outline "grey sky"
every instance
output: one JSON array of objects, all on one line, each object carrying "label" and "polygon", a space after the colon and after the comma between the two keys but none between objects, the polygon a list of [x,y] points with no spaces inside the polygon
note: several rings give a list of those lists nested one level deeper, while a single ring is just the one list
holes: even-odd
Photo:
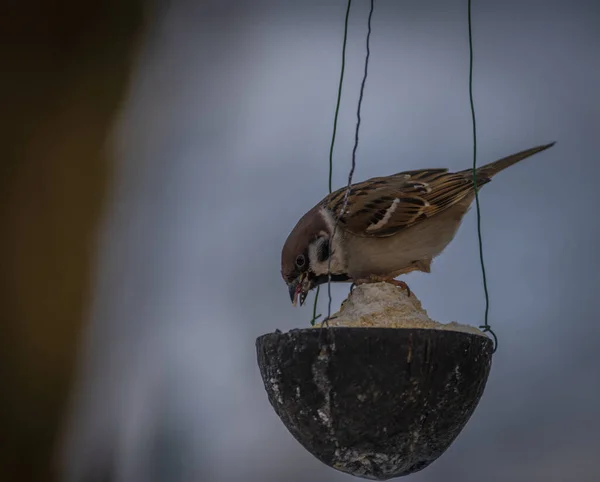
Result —
[{"label": "grey sky", "polygon": [[[114,141],[121,160],[113,200],[104,227],[94,308],[86,341],[87,352],[68,451],[72,481],[88,480],[101,470],[117,481],[343,481],[351,478],[320,464],[292,438],[269,406],[255,362],[254,339],[267,331],[306,326],[311,308],[293,309],[279,273],[280,247],[299,217],[327,193],[327,160],[339,71],[345,2],[185,2],[175,0],[149,34]],[[426,470],[408,478],[416,482],[593,481],[600,480],[600,384],[598,271],[600,172],[596,143],[600,129],[600,4],[590,1],[480,1],[473,1],[476,100],[480,164],[555,139],[556,146],[499,175],[481,191],[483,234],[491,298],[491,321],[501,341],[486,391],[471,421],[446,454]],[[421,167],[469,168],[471,161],[466,2],[375,0],[370,75],[367,82],[355,180]],[[480,324],[484,308],[474,215],[471,211],[451,246],[434,262],[431,274],[412,274],[406,278],[434,320]],[[349,166],[363,57],[368,2],[353,2],[345,82],[335,160],[334,187],[345,184]],[[334,287],[334,307],[346,296],[348,285]]]}]

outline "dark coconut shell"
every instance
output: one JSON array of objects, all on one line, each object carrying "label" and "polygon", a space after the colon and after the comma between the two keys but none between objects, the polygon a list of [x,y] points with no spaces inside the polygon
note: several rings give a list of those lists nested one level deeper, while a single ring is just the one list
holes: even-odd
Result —
[{"label": "dark coconut shell", "polygon": [[426,467],[442,455],[458,435],[474,411],[483,393],[491,367],[493,344],[488,337],[459,331],[403,328],[367,328],[334,327],[325,329],[306,329],[266,334],[256,340],[259,367],[270,402],[286,427],[307,450],[324,463],[338,470],[367,479],[384,480],[414,473]]}]

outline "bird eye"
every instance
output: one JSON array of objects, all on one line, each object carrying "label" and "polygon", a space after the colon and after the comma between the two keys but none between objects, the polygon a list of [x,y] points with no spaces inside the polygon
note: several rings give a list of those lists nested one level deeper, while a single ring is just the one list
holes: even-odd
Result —
[{"label": "bird eye", "polygon": [[302,268],[305,264],[305,259],[304,255],[301,254],[296,257],[296,263],[297,267]]}]

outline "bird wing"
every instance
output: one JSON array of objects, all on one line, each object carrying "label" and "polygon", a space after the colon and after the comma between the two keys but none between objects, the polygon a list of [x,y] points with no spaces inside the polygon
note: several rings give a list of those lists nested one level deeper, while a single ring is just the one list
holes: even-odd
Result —
[{"label": "bird wing", "polygon": [[[445,210],[459,202],[474,191],[472,176],[465,172],[449,174],[447,169],[421,169],[398,173],[390,176],[373,178],[351,186],[344,215],[339,218],[339,226],[354,235],[372,237],[382,237],[391,236]],[[324,199],[322,202],[338,219],[345,200],[347,188],[341,188]],[[478,187],[490,181],[488,178],[477,177]]]}]

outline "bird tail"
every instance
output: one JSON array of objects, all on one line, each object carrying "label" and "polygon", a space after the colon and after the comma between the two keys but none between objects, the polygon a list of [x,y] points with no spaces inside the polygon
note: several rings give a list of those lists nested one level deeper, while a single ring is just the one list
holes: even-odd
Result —
[{"label": "bird tail", "polygon": [[[545,150],[553,146],[555,142],[531,148],[517,153],[477,168],[477,179],[482,181],[491,179],[494,175],[528,157]],[[473,171],[470,168],[462,172],[466,174]]]}]

